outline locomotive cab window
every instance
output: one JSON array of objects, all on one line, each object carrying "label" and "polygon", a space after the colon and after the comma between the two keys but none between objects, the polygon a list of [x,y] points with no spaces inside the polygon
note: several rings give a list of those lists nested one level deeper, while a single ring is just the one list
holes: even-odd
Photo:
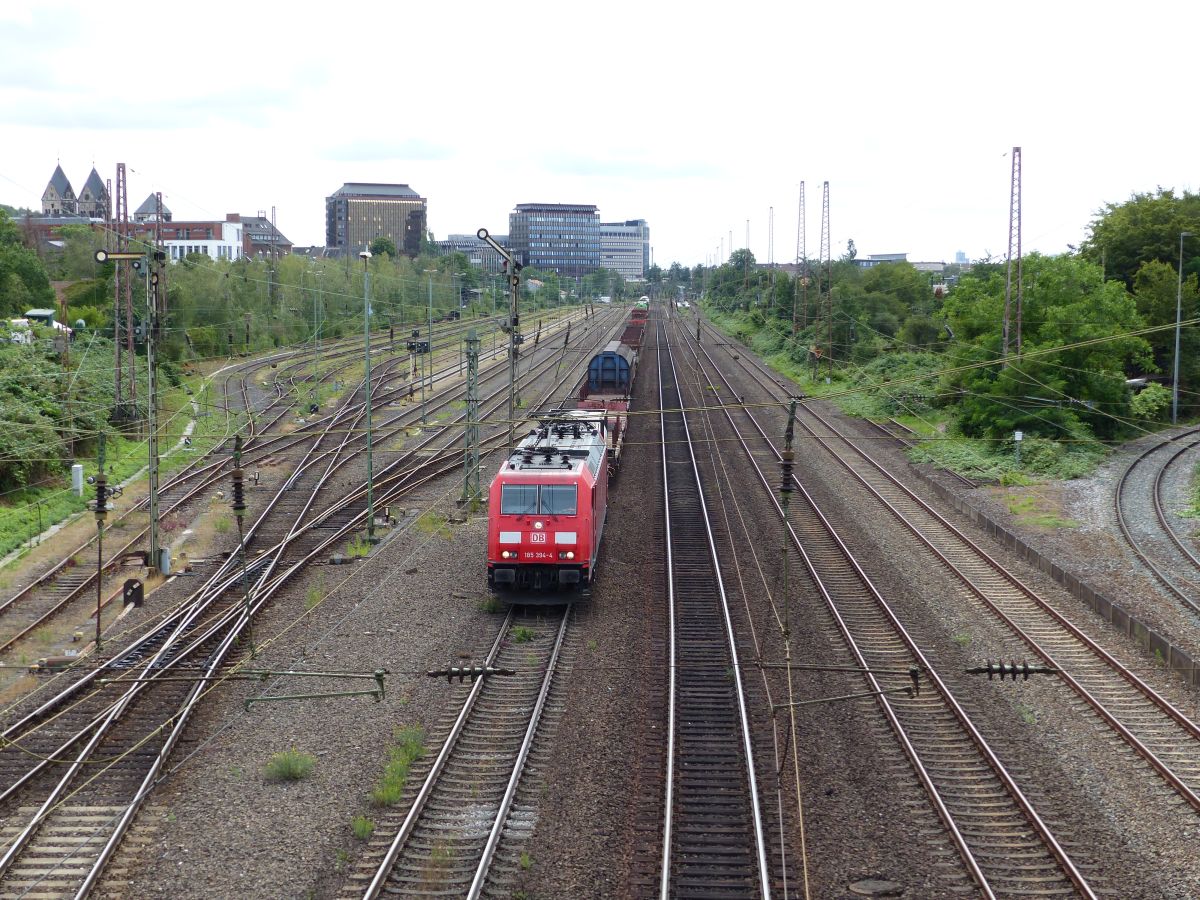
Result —
[{"label": "locomotive cab window", "polygon": [[537,485],[509,484],[504,484],[502,488],[501,511],[502,515],[533,515],[537,513],[537,501],[538,489]]},{"label": "locomotive cab window", "polygon": [[541,485],[539,508],[541,515],[556,515],[575,516],[577,509],[577,485]]}]

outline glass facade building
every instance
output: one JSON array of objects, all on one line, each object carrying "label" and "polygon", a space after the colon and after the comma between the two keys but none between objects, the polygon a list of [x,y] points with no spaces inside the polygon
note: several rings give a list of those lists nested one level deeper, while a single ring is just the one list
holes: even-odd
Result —
[{"label": "glass facade building", "polygon": [[595,272],[601,266],[600,227],[598,207],[594,205],[568,204],[532,204],[518,204],[510,216],[509,245],[516,258],[525,265],[540,269],[556,271],[560,276],[579,277]]},{"label": "glass facade building", "polygon": [[616,271],[627,281],[639,281],[644,279],[649,266],[649,230],[645,219],[638,219],[621,222],[601,224],[601,266],[606,269]]},{"label": "glass facade building", "polygon": [[356,254],[367,248],[376,237],[386,237],[392,240],[399,252],[412,256],[419,253],[426,227],[427,201],[406,184],[346,183],[326,199],[326,246],[340,253]]}]

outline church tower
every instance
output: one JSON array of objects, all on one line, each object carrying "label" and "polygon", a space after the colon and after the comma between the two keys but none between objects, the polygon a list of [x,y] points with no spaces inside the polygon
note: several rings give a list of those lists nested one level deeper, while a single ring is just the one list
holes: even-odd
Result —
[{"label": "church tower", "polygon": [[44,215],[51,216],[75,215],[77,211],[77,200],[70,183],[59,164],[56,168],[47,186],[42,198],[42,210]]},{"label": "church tower", "polygon": [[77,203],[77,210],[79,215],[97,219],[104,219],[108,217],[109,207],[109,197],[104,183],[94,167],[79,195]]}]

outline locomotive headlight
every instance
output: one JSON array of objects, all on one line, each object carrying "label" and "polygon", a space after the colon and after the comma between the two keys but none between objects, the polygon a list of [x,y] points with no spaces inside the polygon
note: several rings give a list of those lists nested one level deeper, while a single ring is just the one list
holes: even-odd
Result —
[{"label": "locomotive headlight", "polygon": [[573,560],[575,555],[573,551],[559,551],[558,558],[561,559]]},{"label": "locomotive headlight", "polygon": [[543,522],[541,521],[536,521],[533,523],[535,529],[542,529],[543,527]]},{"label": "locomotive headlight", "polygon": [[574,552],[572,551],[567,551],[566,556],[568,560],[573,560],[575,556]]},{"label": "locomotive headlight", "polygon": [[507,550],[501,551],[501,557],[504,559],[509,559],[510,557],[516,555]]}]

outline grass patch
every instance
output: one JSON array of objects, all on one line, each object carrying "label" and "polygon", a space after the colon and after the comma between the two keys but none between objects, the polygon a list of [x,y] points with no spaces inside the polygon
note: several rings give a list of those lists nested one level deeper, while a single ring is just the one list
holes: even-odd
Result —
[{"label": "grass patch", "polygon": [[346,555],[350,558],[364,558],[370,554],[371,546],[365,535],[356,535],[346,546]]},{"label": "grass patch", "polygon": [[421,758],[425,754],[424,739],[424,730],[418,726],[408,726],[395,732],[394,737],[396,744],[389,749],[388,758],[383,775],[371,793],[371,799],[378,806],[393,806],[400,800],[412,763]]},{"label": "grass patch", "polygon": [[957,645],[964,648],[970,645],[972,641],[971,635],[964,633],[958,633],[952,636],[952,641]]},{"label": "grass patch", "polygon": [[419,531],[423,534],[440,536],[449,541],[452,537],[452,532],[446,519],[432,509],[419,516],[416,524]]},{"label": "grass patch", "polygon": [[1079,526],[1079,522],[1059,516],[1042,497],[1032,493],[1020,494],[1007,493],[1004,499],[1009,512],[1015,517],[1018,524],[1028,527],[1044,529],[1074,528]]},{"label": "grass patch", "polygon": [[1023,724],[1030,726],[1037,723],[1037,717],[1035,713],[1031,708],[1024,704],[1017,704],[1015,708]]},{"label": "grass patch", "polygon": [[304,607],[306,611],[310,611],[318,605],[325,595],[323,579],[318,579],[317,584],[310,586],[305,595]]},{"label": "grass patch", "polygon": [[532,641],[535,636],[535,632],[531,629],[525,626],[516,626],[512,632],[512,638],[514,643],[526,643]]},{"label": "grass patch", "polygon": [[222,516],[213,521],[213,530],[218,534],[226,534],[231,530],[232,524],[232,519],[228,516]]},{"label": "grass patch", "polygon": [[352,833],[357,840],[364,841],[369,840],[375,829],[375,823],[371,820],[362,815],[354,817],[352,821]]},{"label": "grass patch", "polygon": [[522,852],[519,858],[519,865],[522,870],[527,871],[532,868],[533,862],[532,858],[528,852]]},{"label": "grass patch", "polygon": [[478,603],[478,609],[483,612],[488,613],[496,613],[501,611],[503,606],[499,600],[493,596],[489,596]]},{"label": "grass patch", "polygon": [[315,758],[309,754],[293,748],[274,754],[269,760],[266,766],[266,772],[268,779],[276,781],[295,781],[304,779],[310,774],[315,763]]}]

